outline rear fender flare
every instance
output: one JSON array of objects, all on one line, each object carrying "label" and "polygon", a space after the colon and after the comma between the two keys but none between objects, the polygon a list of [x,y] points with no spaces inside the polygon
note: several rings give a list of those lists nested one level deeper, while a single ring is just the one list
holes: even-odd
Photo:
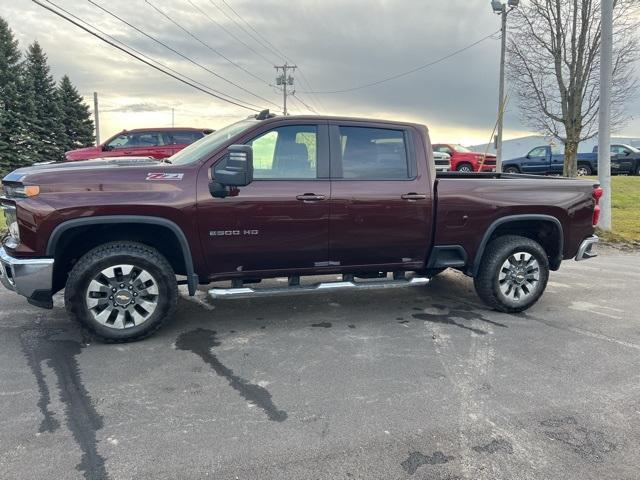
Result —
[{"label": "rear fender flare", "polygon": [[539,221],[548,222],[554,225],[559,235],[559,241],[558,250],[559,254],[557,259],[552,259],[552,261],[560,262],[563,258],[564,244],[564,233],[562,225],[558,218],[550,215],[536,214],[524,214],[520,215],[513,215],[500,218],[494,221],[488,228],[483,237],[475,257],[474,262],[469,273],[474,278],[478,273],[484,252],[491,237],[498,227],[512,222],[531,221]]}]

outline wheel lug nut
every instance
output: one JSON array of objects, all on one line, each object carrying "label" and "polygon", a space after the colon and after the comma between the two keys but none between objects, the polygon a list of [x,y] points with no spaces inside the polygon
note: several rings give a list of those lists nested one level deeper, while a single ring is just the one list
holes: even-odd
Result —
[{"label": "wheel lug nut", "polygon": [[116,288],[112,288],[112,292],[114,292],[114,293],[118,290]]},{"label": "wheel lug nut", "polygon": [[134,298],[136,296],[138,296],[138,294],[134,292],[133,296],[134,294]]},{"label": "wheel lug nut", "polygon": [[120,284],[120,288],[124,288],[124,284]]},{"label": "wheel lug nut", "polygon": [[112,300],[113,300],[113,296],[109,296],[109,299]]}]

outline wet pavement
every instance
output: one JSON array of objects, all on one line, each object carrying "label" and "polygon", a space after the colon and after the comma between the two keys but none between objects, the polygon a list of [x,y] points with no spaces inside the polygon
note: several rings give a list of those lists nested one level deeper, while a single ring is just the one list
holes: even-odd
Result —
[{"label": "wet pavement", "polygon": [[5,291],[0,291],[0,479],[86,478],[139,479],[630,479],[640,478],[640,271],[640,254],[608,250],[589,262],[566,262],[559,272],[552,273],[547,293],[535,307],[521,315],[506,315],[488,310],[476,299],[470,279],[450,271],[438,277],[427,287],[209,302],[203,292],[196,298],[181,298],[176,318],[150,339],[133,344],[106,345],[95,342],[67,318],[58,297],[54,311],[39,310]]}]

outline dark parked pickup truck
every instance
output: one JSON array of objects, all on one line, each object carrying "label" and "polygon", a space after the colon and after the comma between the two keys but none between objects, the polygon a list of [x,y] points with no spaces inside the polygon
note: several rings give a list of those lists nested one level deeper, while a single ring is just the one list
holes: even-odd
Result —
[{"label": "dark parked pickup truck", "polygon": [[[542,175],[560,175],[563,173],[564,161],[564,155],[562,147],[548,146],[540,146],[531,150],[526,156],[509,160],[503,161],[503,171],[506,173],[524,173]],[[592,153],[577,153],[577,170],[578,176],[587,176],[597,174],[598,166],[597,146]],[[633,156],[629,157],[622,155],[616,154],[612,146],[611,169],[611,173],[635,173],[636,164],[636,160]],[[640,151],[637,157],[640,158]]]},{"label": "dark parked pickup truck", "polygon": [[[519,312],[533,305],[545,290],[550,270],[557,270],[563,260],[592,258],[601,189],[589,181],[502,174],[436,173],[426,127],[402,122],[307,116],[276,117],[264,112],[208,135],[162,163],[143,159],[100,160],[38,166],[16,170],[3,179],[3,205],[9,229],[0,249],[1,281],[7,288],[25,296],[32,305],[52,308],[52,294],[63,289],[68,312],[100,338],[110,341],[136,340],[152,333],[175,312],[179,283],[185,283],[192,296],[199,285],[227,279],[232,288],[213,288],[209,292],[215,299],[341,289],[421,285],[445,268],[455,268],[472,277],[481,300],[502,312]],[[341,282],[310,284],[301,281],[301,276],[342,274]],[[256,286],[263,278],[289,277],[286,289]]]},{"label": "dark parked pickup truck", "polygon": [[[612,173],[625,173],[631,175],[636,175],[640,176],[640,150],[632,146],[624,144],[612,144],[610,148],[612,155],[611,165]],[[598,146],[594,146],[593,153],[597,155],[598,150]]]},{"label": "dark parked pickup truck", "polygon": [[[503,161],[503,171],[506,173],[524,173],[542,175],[562,175],[564,166],[564,152],[561,147],[549,146],[541,146],[533,149],[523,157]],[[578,153],[577,160],[578,176],[587,176],[597,173],[598,163],[597,154],[589,153]]]}]

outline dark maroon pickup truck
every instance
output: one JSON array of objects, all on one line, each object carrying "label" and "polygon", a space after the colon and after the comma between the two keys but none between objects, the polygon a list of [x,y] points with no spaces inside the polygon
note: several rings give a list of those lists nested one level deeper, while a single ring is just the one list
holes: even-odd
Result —
[{"label": "dark maroon pickup truck", "polygon": [[[136,340],[152,333],[175,312],[179,283],[185,283],[193,296],[198,286],[221,280],[230,280],[230,287],[208,290],[215,299],[319,291],[341,288],[385,288],[408,285],[419,286],[446,268],[455,268],[474,278],[475,287],[482,301],[502,312],[520,312],[535,303],[545,290],[550,270],[557,270],[563,260],[592,258],[601,189],[589,181],[507,174],[436,173],[427,128],[403,122],[308,116],[276,117],[265,112],[217,131],[162,162],[142,159],[115,159],[35,166],[15,171],[4,178],[2,203],[9,228],[0,248],[0,278],[6,287],[26,297],[31,304],[51,309],[53,294],[64,289],[67,311],[103,340],[114,341]],[[300,277],[342,274],[342,282],[307,284]],[[286,288],[267,288],[257,285],[263,278],[288,277]]]}]

